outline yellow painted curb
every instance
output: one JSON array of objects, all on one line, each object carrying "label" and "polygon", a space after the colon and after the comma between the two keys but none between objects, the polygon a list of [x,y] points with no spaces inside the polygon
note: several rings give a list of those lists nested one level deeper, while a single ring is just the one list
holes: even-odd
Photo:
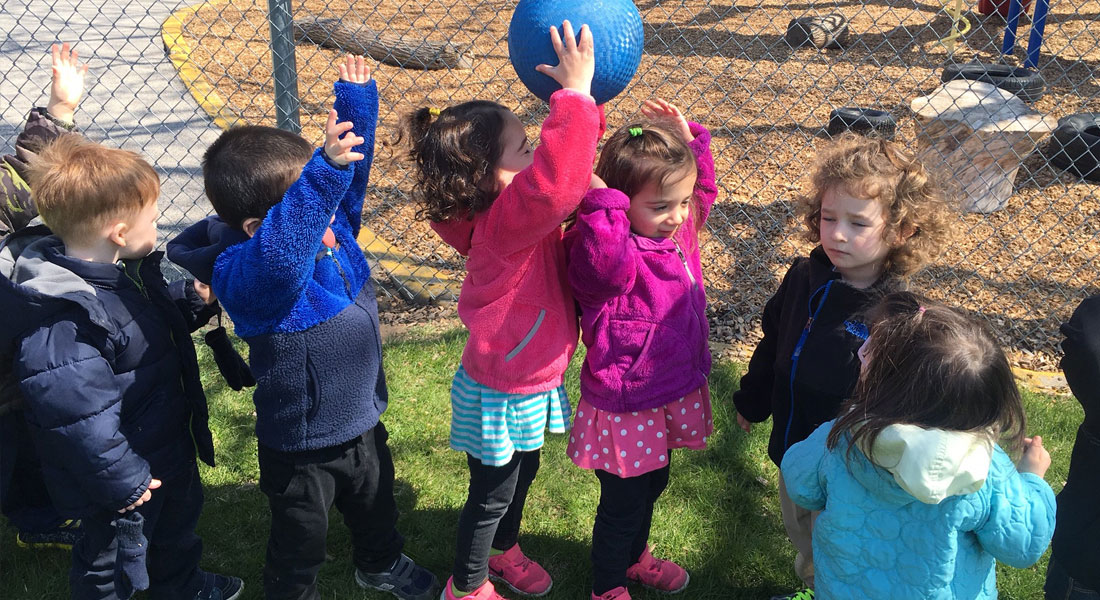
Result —
[{"label": "yellow painted curb", "polygon": [[1065,376],[1062,372],[1051,372],[1053,373],[1035,371],[1019,368],[1012,368],[1017,379],[1024,383],[1027,387],[1033,390],[1038,391],[1060,394],[1069,394],[1070,392]]},{"label": "yellow painted curb", "polygon": [[197,103],[213,120],[218,127],[225,130],[245,122],[230,109],[220,93],[209,82],[201,71],[191,60],[191,48],[183,34],[183,25],[186,20],[203,7],[225,2],[228,0],[211,0],[178,10],[171,15],[162,25],[162,38],[166,52],[177,70],[183,83]]},{"label": "yellow painted curb", "polygon": [[[246,123],[244,119],[232,111],[223,97],[209,81],[191,59],[191,48],[183,34],[183,26],[186,20],[204,7],[225,3],[230,0],[209,0],[175,11],[162,25],[162,38],[166,52],[177,70],[183,83],[197,103],[212,119],[217,126],[224,130]],[[405,254],[367,228],[362,228],[358,240],[362,249],[375,258],[382,269],[416,301],[456,301],[460,282],[446,278],[440,278],[435,270],[425,267],[408,267],[413,261]]]}]

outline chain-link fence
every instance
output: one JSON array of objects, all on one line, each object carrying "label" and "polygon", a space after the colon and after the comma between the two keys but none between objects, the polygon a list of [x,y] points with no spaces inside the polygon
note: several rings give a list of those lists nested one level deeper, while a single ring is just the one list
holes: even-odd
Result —
[{"label": "chain-link fence", "polygon": [[[959,212],[960,239],[914,283],[924,291],[983,314],[1025,367],[1052,367],[1056,358],[1057,328],[1081,298],[1100,291],[1094,278],[1100,235],[1098,186],[1050,161],[1048,126],[1057,118],[1100,110],[1100,0],[1065,0],[1039,1],[1019,19],[1015,49],[1004,53],[1008,0],[895,2],[886,0],[807,2],[791,0],[649,0],[636,3],[645,22],[645,53],[633,84],[607,107],[612,129],[636,114],[644,98],[667,97],[712,130],[721,196],[710,220],[704,259],[715,339],[750,343],[758,333],[760,311],[792,259],[806,252],[790,202],[805,184],[803,177],[815,151],[828,137],[825,131],[832,109],[853,105],[883,111],[897,119],[897,139],[917,149],[919,139],[942,138],[934,153],[952,153],[946,169],[962,200],[968,178],[1006,177],[1022,159],[1012,186],[999,191],[1006,206],[991,213]],[[519,83],[507,59],[507,27],[515,2],[483,0],[211,0],[197,5],[149,0],[5,0],[0,27],[9,34],[0,44],[0,138],[10,144],[26,111],[46,98],[48,44],[59,39],[73,40],[91,65],[91,88],[77,117],[89,136],[144,153],[164,176],[163,221],[168,235],[208,213],[197,168],[202,151],[222,127],[236,121],[275,124],[299,113],[303,136],[317,142],[331,99],[332,68],[341,52],[311,42],[328,42],[315,32],[291,54],[281,33],[316,25],[386,52],[375,72],[382,98],[379,144],[365,218],[366,246],[389,293],[447,297],[462,274],[462,259],[414,218],[409,163],[391,141],[399,116],[410,109],[486,97],[510,105],[535,135],[547,108]],[[940,87],[944,66],[978,62],[1023,66],[1030,48],[1045,94],[1031,98],[1034,83],[1018,71],[1009,83],[1023,88],[1034,114],[973,132],[954,122],[941,137],[942,119],[915,119],[912,102]],[[792,47],[787,25],[793,18],[842,14],[849,32],[839,48]],[[1096,122],[1083,119],[1075,148],[1100,138]],[[417,65],[393,66],[402,51],[428,58]],[[1032,35],[1034,12],[1046,13],[1044,36]],[[823,19],[826,36],[841,20]],[[273,69],[273,30],[276,53],[285,58]]]}]

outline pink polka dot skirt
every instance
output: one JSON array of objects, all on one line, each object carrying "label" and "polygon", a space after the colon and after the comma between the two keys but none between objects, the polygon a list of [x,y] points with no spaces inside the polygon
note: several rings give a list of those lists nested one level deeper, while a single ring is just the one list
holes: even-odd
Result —
[{"label": "pink polka dot skirt", "polygon": [[622,477],[632,477],[662,468],[668,464],[668,450],[676,448],[705,449],[706,438],[714,431],[708,386],[704,385],[699,389],[662,407],[627,413],[617,413],[598,409],[582,397],[575,413],[567,447],[568,455],[577,466],[586,469],[601,469]]}]

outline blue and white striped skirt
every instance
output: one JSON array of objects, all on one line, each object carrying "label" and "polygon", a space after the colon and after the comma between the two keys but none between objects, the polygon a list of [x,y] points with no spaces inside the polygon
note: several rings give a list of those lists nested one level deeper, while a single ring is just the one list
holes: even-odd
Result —
[{"label": "blue and white striped skirt", "polygon": [[465,452],[489,466],[502,466],[509,462],[516,451],[525,452],[540,449],[544,442],[544,432],[547,428],[553,433],[565,433],[569,428],[571,408],[564,386],[534,394],[513,394],[498,391],[478,383],[460,366],[453,380],[451,392],[452,416],[450,435],[450,448]]}]

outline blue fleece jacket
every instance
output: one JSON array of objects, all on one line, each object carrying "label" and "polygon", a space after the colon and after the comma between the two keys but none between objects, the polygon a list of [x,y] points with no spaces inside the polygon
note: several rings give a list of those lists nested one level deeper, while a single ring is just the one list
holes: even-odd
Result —
[{"label": "blue fleece jacket", "polygon": [[925,504],[901,488],[891,473],[869,461],[857,446],[849,452],[847,435],[833,449],[827,449],[826,440],[834,422],[829,421],[814,431],[807,439],[792,446],[782,459],[781,470],[790,498],[805,509],[822,511],[814,523],[813,542],[815,574],[815,598],[822,600],[842,599],[953,600],[996,599],[995,559],[1019,569],[1036,563],[1049,545],[1055,522],[1055,498],[1050,486],[1038,475],[1018,472],[1008,455],[995,445],[986,481],[977,492],[949,497],[937,504]]},{"label": "blue fleece jacket", "polygon": [[[387,404],[375,294],[368,265],[356,241],[361,223],[361,213],[373,154],[378,108],[377,87],[373,81],[367,84],[335,83],[336,109],[341,120],[350,120],[365,143],[353,149],[366,157],[345,167],[333,164],[318,149],[280,202],[269,210],[256,234],[250,239],[213,217],[194,225],[168,244],[168,257],[197,275],[210,272],[213,290],[241,336],[250,346],[250,365],[258,384],[254,393],[259,444],[281,451],[295,452],[333,446],[354,438],[376,425]],[[334,215],[332,227],[338,247],[326,248],[321,241]]]}]

